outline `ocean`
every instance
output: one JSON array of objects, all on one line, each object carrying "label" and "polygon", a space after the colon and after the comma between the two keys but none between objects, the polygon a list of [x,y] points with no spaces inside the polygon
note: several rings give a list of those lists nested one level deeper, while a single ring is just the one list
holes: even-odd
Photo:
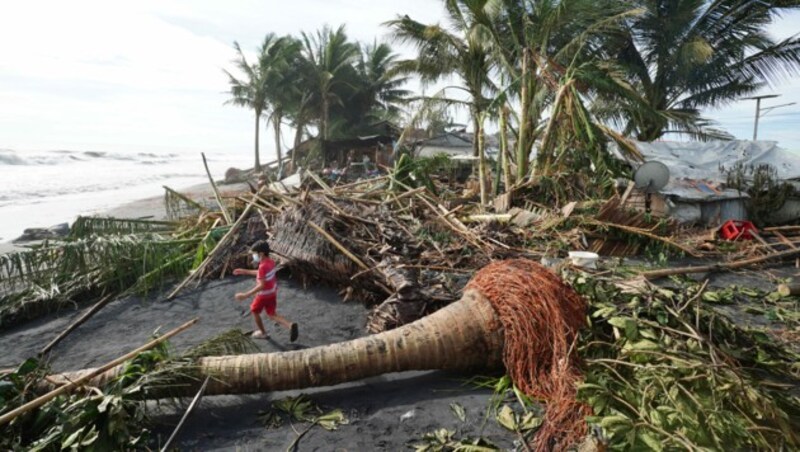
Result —
[{"label": "ocean", "polygon": [[[131,201],[163,194],[165,185],[177,190],[208,181],[199,152],[112,152],[69,150],[27,151],[0,149],[0,242],[8,242],[20,236],[26,227],[49,227],[60,223],[71,222],[79,215],[93,215]],[[229,167],[252,168],[252,152],[243,150],[235,153],[206,154],[214,180],[221,180]]]}]

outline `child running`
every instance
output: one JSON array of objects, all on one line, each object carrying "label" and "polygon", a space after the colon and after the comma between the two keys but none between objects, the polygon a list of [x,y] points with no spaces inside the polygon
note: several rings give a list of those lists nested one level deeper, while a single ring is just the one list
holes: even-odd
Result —
[{"label": "child running", "polygon": [[294,342],[298,336],[298,325],[281,316],[276,313],[277,297],[277,281],[275,263],[269,256],[270,250],[269,244],[262,240],[255,243],[251,248],[253,261],[258,264],[258,270],[242,269],[238,268],[233,271],[234,275],[256,276],[256,286],[249,291],[235,294],[235,300],[242,301],[255,294],[250,309],[256,324],[259,330],[253,334],[253,338],[269,338],[260,317],[260,311],[265,310],[268,317],[284,327],[290,329],[290,341]]}]

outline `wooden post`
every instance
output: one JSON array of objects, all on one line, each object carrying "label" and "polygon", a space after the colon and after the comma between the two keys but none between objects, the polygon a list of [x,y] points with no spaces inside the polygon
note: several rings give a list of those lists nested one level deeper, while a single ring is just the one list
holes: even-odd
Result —
[{"label": "wooden post", "polygon": [[777,288],[778,293],[785,297],[789,296],[793,296],[800,295],[800,283],[794,283],[792,284],[780,284]]}]

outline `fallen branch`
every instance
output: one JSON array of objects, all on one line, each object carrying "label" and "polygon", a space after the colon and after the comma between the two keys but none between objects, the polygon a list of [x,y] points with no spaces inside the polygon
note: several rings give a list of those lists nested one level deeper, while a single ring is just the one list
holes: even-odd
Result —
[{"label": "fallen branch", "polygon": [[206,171],[213,191],[217,202],[220,208],[222,213],[226,220],[227,224],[231,224],[233,221],[230,213],[227,209],[222,200],[218,189],[211,175],[204,153],[201,153],[202,158],[204,166]]},{"label": "fallen branch", "polygon": [[206,388],[211,377],[207,376],[204,382],[192,401],[185,412],[171,435],[159,451],[166,452],[173,441],[179,432],[188,417],[193,410],[205,391]]},{"label": "fallen branch", "polygon": [[354,262],[358,266],[363,270],[371,270],[363,261],[361,261],[358,257],[354,255],[335,238],[326,231],[308,219],[307,224],[314,229],[346,256]]},{"label": "fallen branch", "polygon": [[0,426],[9,422],[21,415],[39,407],[56,397],[60,395],[68,392],[80,386],[84,383],[101,374],[135,357],[142,352],[151,349],[170,338],[182,332],[197,323],[199,319],[196,318],[176,328],[162,336],[102,366],[84,374],[78,378],[63,385],[19,407],[1,416],[0,417]]},{"label": "fallen branch", "polygon": [[167,296],[167,300],[173,299],[183,288],[200,275],[205,268],[218,251],[224,248],[224,246],[244,219],[248,216],[250,209],[253,207],[258,196],[257,192],[253,197],[253,198],[240,216],[218,243],[214,249],[205,259],[199,267],[188,276]]},{"label": "fallen branch", "polygon": [[43,355],[49,351],[69,334],[99,311],[103,307],[114,299],[113,293],[103,298],[90,308],[74,322],[71,324],[61,333],[43,348],[38,354]]},{"label": "fallen branch", "polygon": [[312,171],[308,170],[310,171],[306,171],[306,174],[313,179],[316,184],[319,185],[326,194],[333,195],[334,193],[330,186],[323,181],[319,176]]},{"label": "fallen branch", "polygon": [[591,219],[586,219],[585,222],[592,225],[610,227],[634,234],[637,234],[649,238],[653,240],[660,241],[670,246],[681,250],[691,256],[696,257],[700,257],[700,255],[694,250],[671,240],[665,237],[660,236],[639,228]]},{"label": "fallen branch", "polygon": [[789,257],[793,257],[800,254],[800,249],[794,249],[758,257],[735,261],[727,263],[721,263],[703,266],[684,267],[658,270],[641,273],[646,278],[653,279],[667,276],[694,273],[702,273],[742,268],[774,259],[781,259]]}]

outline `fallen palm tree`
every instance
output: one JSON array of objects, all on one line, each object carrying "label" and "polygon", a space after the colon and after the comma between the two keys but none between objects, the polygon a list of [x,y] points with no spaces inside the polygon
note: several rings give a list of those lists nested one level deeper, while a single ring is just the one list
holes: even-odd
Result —
[{"label": "fallen palm tree", "polygon": [[[194,395],[201,380],[210,375],[213,379],[206,388],[206,394],[243,394],[332,385],[392,372],[435,369],[464,370],[495,368],[503,363],[518,387],[530,395],[548,402],[547,418],[535,441],[538,449],[564,448],[581,437],[587,428],[582,420],[588,409],[575,401],[579,372],[572,352],[579,330],[585,322],[585,305],[582,299],[554,274],[535,263],[524,260],[494,262],[481,270],[468,285],[463,298],[431,315],[395,330],[342,343],[298,351],[201,358],[195,364],[190,378],[184,377],[170,383],[168,389],[156,387],[148,389],[148,397]],[[116,378],[124,368],[118,367],[93,378],[88,384],[101,386]],[[73,381],[95,370],[87,370],[50,377],[49,382]]]}]

